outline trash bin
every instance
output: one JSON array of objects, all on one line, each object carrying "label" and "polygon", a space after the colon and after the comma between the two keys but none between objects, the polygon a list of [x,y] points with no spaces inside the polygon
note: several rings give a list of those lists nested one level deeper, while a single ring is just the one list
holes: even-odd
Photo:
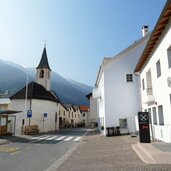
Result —
[{"label": "trash bin", "polygon": [[116,134],[117,136],[121,135],[120,132],[120,127],[118,125],[116,128]]}]

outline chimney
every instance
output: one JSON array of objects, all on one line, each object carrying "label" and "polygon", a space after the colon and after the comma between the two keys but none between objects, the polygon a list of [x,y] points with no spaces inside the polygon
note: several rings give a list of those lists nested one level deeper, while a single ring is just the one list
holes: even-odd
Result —
[{"label": "chimney", "polygon": [[143,38],[148,32],[148,26],[146,25],[145,24],[142,28],[142,32]]}]

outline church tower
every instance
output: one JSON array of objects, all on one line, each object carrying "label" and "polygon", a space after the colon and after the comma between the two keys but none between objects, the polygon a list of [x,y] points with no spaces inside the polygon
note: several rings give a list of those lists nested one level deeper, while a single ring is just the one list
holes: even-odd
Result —
[{"label": "church tower", "polygon": [[37,75],[36,80],[38,84],[40,84],[46,88],[46,90],[50,91],[51,75],[51,70],[49,66],[47,55],[46,49],[46,45],[44,48],[40,62],[36,69],[37,69]]}]

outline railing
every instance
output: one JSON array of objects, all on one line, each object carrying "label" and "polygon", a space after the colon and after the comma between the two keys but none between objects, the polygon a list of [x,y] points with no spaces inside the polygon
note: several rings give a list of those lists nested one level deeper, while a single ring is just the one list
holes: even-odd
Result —
[{"label": "railing", "polygon": [[153,89],[151,88],[146,88],[147,95],[153,95]]}]

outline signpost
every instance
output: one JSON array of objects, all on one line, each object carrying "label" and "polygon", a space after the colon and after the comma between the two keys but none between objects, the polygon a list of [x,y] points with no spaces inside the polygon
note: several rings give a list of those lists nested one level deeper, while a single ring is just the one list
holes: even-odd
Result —
[{"label": "signpost", "polygon": [[30,125],[30,124],[32,116],[32,110],[27,110],[27,116],[29,119],[29,127]]},{"label": "signpost", "polygon": [[32,117],[32,110],[28,110],[27,113],[27,117],[30,118]]},{"label": "signpost", "polygon": [[148,143],[152,142],[150,140],[150,135],[149,120],[149,113],[147,112],[138,112],[139,128],[140,138],[140,142],[143,143]]},{"label": "signpost", "polygon": [[44,131],[44,126],[45,118],[47,118],[48,114],[47,113],[43,113],[43,133]]}]

